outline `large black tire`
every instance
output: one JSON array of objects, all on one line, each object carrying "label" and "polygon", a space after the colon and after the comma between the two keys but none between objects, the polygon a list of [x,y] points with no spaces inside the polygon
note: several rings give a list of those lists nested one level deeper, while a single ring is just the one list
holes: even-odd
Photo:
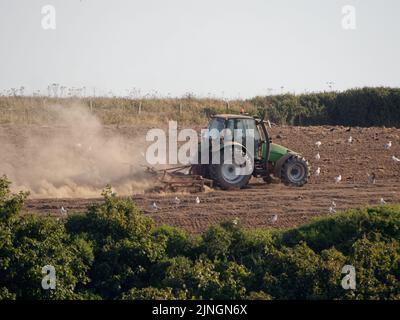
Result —
[{"label": "large black tire", "polygon": [[298,155],[294,155],[287,159],[283,164],[281,170],[281,182],[288,186],[292,186],[301,187],[307,183],[310,175],[310,167],[308,162],[302,157]]},{"label": "large black tire", "polygon": [[[221,164],[215,165],[210,165],[210,171],[212,178],[217,184],[221,189],[225,190],[240,189],[246,186],[249,182],[252,176],[252,173],[243,175],[235,175],[235,168],[238,166],[234,164],[224,164],[223,157],[223,151],[221,154]],[[247,161],[251,161],[249,165],[253,166],[253,163],[251,157],[247,157],[245,154]]]}]

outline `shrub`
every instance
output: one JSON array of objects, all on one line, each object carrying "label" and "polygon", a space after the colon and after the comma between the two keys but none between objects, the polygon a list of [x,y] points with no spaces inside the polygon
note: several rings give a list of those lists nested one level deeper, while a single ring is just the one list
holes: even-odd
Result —
[{"label": "shrub", "polygon": [[128,291],[121,296],[121,300],[181,300],[186,298],[186,294],[182,291],[175,295],[170,288],[166,288],[162,289],[150,287],[144,288],[133,288]]},{"label": "shrub", "polygon": [[324,249],[335,247],[345,254],[349,253],[354,242],[366,236],[368,238],[374,240],[379,233],[381,240],[400,239],[400,206],[387,206],[383,207],[377,207],[353,210],[349,210],[334,217],[317,219],[316,222],[282,233],[282,244],[291,246],[297,244],[301,240],[306,242],[312,248],[318,252]]},{"label": "shrub", "polygon": [[192,248],[194,244],[192,239],[184,230],[174,227],[165,225],[155,229],[153,233],[155,237],[162,237],[166,239],[166,252],[168,256],[173,257],[181,255],[189,255]]},{"label": "shrub", "polygon": [[356,241],[352,247],[352,251],[350,257],[351,263],[356,269],[356,279],[357,289],[354,293],[355,299],[387,299],[400,300],[400,246],[399,241],[393,240],[388,242],[380,241],[372,241],[366,238],[363,238]]},{"label": "shrub", "polygon": [[[87,213],[70,216],[66,221],[48,217],[40,217],[19,214],[27,195],[23,193],[15,194],[10,193],[10,183],[4,176],[0,181],[0,299],[266,299],[400,299],[400,206],[386,206],[347,211],[328,218],[318,219],[307,225],[287,231],[246,230],[232,221],[211,227],[200,237],[192,237],[180,229],[166,226],[156,227],[152,220],[145,217],[130,199],[119,198],[107,187],[103,193],[104,202],[88,207]],[[354,266],[356,271],[356,290],[344,290],[341,285],[342,267],[347,264]],[[42,290],[41,283],[43,277],[41,270],[45,264],[56,267],[56,290]]]},{"label": "shrub", "polygon": [[71,222],[67,222],[67,229],[74,234],[81,235],[94,243],[95,258],[89,274],[92,279],[91,288],[103,297],[108,298],[114,298],[130,288],[146,286],[150,276],[149,271],[152,265],[165,257],[166,251],[167,239],[166,235],[153,233],[154,223],[151,219],[144,217],[130,199],[119,199],[111,192],[111,188],[107,188],[103,193],[104,203],[90,206],[86,215],[71,219]]},{"label": "shrub", "polygon": [[203,251],[207,254],[209,258],[213,259],[218,258],[225,258],[229,255],[229,250],[232,240],[232,236],[230,232],[225,228],[221,226],[212,226],[202,235],[203,241]]},{"label": "shrub", "polygon": [[[80,297],[80,288],[90,282],[87,273],[93,259],[93,254],[90,246],[85,240],[68,235],[62,223],[51,218],[39,218],[28,216],[18,216],[19,211],[22,207],[25,198],[25,194],[11,195],[9,188],[10,183],[4,178],[0,178],[0,279],[1,297],[6,298],[39,299],[75,299]],[[44,290],[41,286],[43,276],[41,272],[44,265],[54,266],[56,270],[56,284],[57,290]]]}]

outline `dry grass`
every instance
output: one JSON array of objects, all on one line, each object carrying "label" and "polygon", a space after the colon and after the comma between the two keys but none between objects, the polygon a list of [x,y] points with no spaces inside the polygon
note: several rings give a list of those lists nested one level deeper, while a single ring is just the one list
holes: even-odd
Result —
[{"label": "dry grass", "polygon": [[77,105],[82,105],[86,107],[106,125],[127,125],[138,124],[150,126],[154,126],[164,124],[169,120],[174,120],[178,121],[180,125],[200,125],[206,123],[209,115],[217,113],[238,113],[242,107],[251,114],[256,114],[256,108],[248,101],[237,100],[229,102],[229,109],[227,102],[222,100],[210,99],[180,98],[182,99],[145,99],[139,100],[123,98],[85,98],[81,99],[73,98],[24,97],[0,97],[0,124],[16,124],[41,125],[54,124],[57,120],[57,112],[54,110],[58,104],[66,107]]}]

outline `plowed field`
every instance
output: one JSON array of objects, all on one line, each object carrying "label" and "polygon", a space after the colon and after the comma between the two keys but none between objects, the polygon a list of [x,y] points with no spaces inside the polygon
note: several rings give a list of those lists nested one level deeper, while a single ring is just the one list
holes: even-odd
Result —
[{"label": "plowed field", "polygon": [[[254,178],[246,189],[231,191],[212,190],[199,194],[177,194],[181,201],[178,206],[173,203],[176,194],[137,194],[132,197],[147,216],[151,216],[159,224],[167,224],[181,227],[193,233],[199,233],[211,225],[226,220],[238,219],[245,227],[253,228],[264,227],[287,228],[307,223],[314,217],[332,214],[329,209],[334,201],[337,205],[336,210],[361,207],[368,205],[379,205],[382,197],[386,203],[400,203],[400,163],[393,160],[392,156],[400,157],[400,130],[392,128],[355,128],[333,127],[273,127],[270,131],[273,141],[303,154],[312,166],[312,175],[309,183],[301,188],[290,188],[278,183],[267,185]],[[24,210],[41,214],[58,215],[62,205],[71,214],[75,212],[83,212],[89,203],[102,200],[94,199],[33,199],[28,201]],[[108,128],[125,136],[144,134],[127,128]],[[376,183],[369,181],[368,174],[376,174]],[[342,174],[342,181],[336,184],[333,177]],[[388,141],[392,141],[392,146],[388,151],[384,146]],[[313,174],[319,166],[322,173],[318,177]],[[155,201],[160,209],[156,211],[150,207]],[[318,149],[314,143],[321,140],[322,144]],[[314,156],[319,152],[321,158],[317,161]],[[200,199],[200,205],[194,202],[198,195]],[[276,213],[278,220],[273,223],[272,218]],[[350,135],[353,139],[351,144],[348,140]]]}]

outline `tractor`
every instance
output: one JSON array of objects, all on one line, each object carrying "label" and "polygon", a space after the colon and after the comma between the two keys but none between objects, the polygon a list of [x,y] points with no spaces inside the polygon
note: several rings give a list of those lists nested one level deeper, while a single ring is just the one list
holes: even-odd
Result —
[{"label": "tractor", "polygon": [[[273,180],[272,176],[278,179],[285,185],[300,187],[306,184],[309,178],[310,172],[310,168],[309,164],[300,154],[280,145],[273,143],[267,129],[268,122],[257,118],[242,114],[238,115],[228,114],[219,114],[211,117],[208,126],[208,132],[217,132],[222,133],[215,138],[211,133],[202,137],[202,139],[208,139],[210,143],[204,144],[205,146],[199,148],[197,164],[192,164],[190,171],[191,175],[201,176],[208,180],[212,180],[216,184],[223,190],[227,190],[243,188],[248,184],[252,176],[263,179],[267,183],[271,183]],[[227,137],[226,132],[233,132],[236,130],[242,130],[241,141]],[[233,161],[223,161],[226,146],[231,147]],[[246,137],[246,132],[253,132],[250,138],[255,140],[251,143],[251,148],[246,145]],[[215,163],[210,160],[217,152],[222,161]],[[204,163],[202,155],[204,152],[208,153],[208,162]],[[244,161],[240,162],[235,160],[238,152]],[[251,169],[244,173],[240,170],[244,165]],[[215,139],[218,139],[217,144]]]}]

